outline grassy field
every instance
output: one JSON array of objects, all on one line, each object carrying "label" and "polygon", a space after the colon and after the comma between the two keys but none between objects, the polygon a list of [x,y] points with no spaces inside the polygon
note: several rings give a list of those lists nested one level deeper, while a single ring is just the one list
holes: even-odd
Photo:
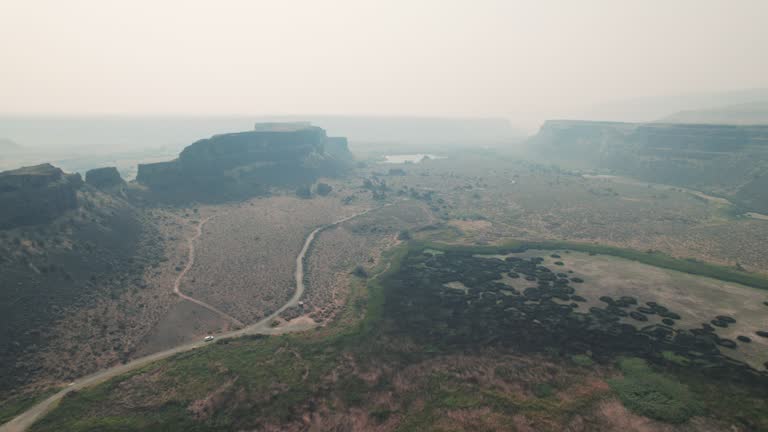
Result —
[{"label": "grassy field", "polygon": [[3,401],[2,405],[0,405],[0,425],[10,420],[42,400],[57,392],[60,389],[52,388],[43,392],[28,394],[11,398]]}]

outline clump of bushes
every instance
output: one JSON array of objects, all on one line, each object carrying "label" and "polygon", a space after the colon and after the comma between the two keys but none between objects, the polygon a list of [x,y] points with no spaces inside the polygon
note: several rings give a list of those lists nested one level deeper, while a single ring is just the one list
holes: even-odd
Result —
[{"label": "clump of bushes", "polygon": [[318,183],[316,187],[316,193],[322,196],[326,196],[331,193],[332,189],[333,190],[332,186],[329,185],[325,183]]},{"label": "clump of bushes", "polygon": [[296,191],[296,195],[301,198],[307,199],[312,197],[312,194],[311,189],[308,185],[304,185],[299,187]]},{"label": "clump of bushes", "polygon": [[580,366],[587,367],[591,366],[595,363],[594,362],[591,357],[585,354],[575,354],[577,355],[572,355],[571,358],[572,362]]},{"label": "clump of bushes", "polygon": [[360,265],[359,265],[357,266],[356,266],[352,273],[355,276],[362,278],[367,278],[368,274],[364,267]]},{"label": "clump of bushes", "polygon": [[618,395],[623,404],[629,409],[637,413],[654,419],[671,423],[683,423],[693,416],[699,414],[703,411],[703,406],[695,397],[685,385],[661,374],[654,372],[644,360],[637,358],[627,358],[619,361],[619,367],[625,377],[609,380],[610,386]]}]

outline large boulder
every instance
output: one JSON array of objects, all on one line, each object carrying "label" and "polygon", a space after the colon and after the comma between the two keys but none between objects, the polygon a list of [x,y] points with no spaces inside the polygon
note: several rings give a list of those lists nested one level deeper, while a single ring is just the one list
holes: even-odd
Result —
[{"label": "large boulder", "polygon": [[92,169],[86,172],[86,177],[85,182],[90,185],[100,189],[110,188],[126,184],[115,167],[104,167],[102,168]]}]

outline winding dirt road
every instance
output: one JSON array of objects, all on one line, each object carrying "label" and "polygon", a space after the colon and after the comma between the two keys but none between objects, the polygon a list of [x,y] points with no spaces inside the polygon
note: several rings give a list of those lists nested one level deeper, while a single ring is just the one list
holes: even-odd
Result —
[{"label": "winding dirt road", "polygon": [[209,216],[198,223],[196,230],[196,234],[188,239],[188,257],[187,262],[184,268],[179,274],[174,282],[173,292],[183,299],[192,302],[213,312],[236,324],[240,328],[246,327],[242,322],[220,310],[202,301],[189,296],[180,291],[180,286],[181,282],[185,276],[194,264],[195,258],[195,242],[201,237],[203,226],[215,216]]},{"label": "winding dirt road", "polygon": [[[0,426],[0,432],[19,432],[26,431],[35,422],[55,407],[62,398],[71,391],[78,390],[101,383],[109,379],[142,367],[150,363],[167,358],[173,355],[202,347],[207,344],[202,341],[185,344],[133,360],[127,363],[115,366],[75,380],[62,390],[30,408],[10,421]],[[299,326],[288,328],[271,328],[271,323],[281,313],[287,309],[297,305],[304,292],[304,259],[312,243],[319,232],[365,214],[382,207],[377,207],[341,219],[333,223],[316,228],[308,235],[296,260],[295,280],[296,286],[294,294],[288,302],[271,314],[258,322],[238,330],[217,335],[221,338],[230,338],[253,334],[278,334],[288,332],[306,330],[312,326]],[[174,283],[174,292],[184,299],[191,301],[224,316],[229,316],[200,301],[187,296],[180,292],[178,288],[182,278],[191,267],[194,261],[194,241],[200,237],[204,223],[211,219],[207,218],[198,225],[196,235],[189,239],[189,259],[185,268]]]}]

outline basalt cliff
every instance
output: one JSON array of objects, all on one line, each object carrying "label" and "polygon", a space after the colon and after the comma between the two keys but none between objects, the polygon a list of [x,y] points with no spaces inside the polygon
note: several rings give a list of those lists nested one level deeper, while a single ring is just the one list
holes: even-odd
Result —
[{"label": "basalt cliff", "polygon": [[628,123],[562,120],[546,121],[538,133],[528,141],[530,151],[537,158],[576,168],[600,169],[654,183],[660,183],[695,189],[728,198],[744,210],[768,212],[768,126],[753,126],[658,123]]},{"label": "basalt cliff", "polygon": [[31,225],[43,223],[53,220],[67,211],[77,207],[77,191],[83,184],[80,174],[66,174],[60,169],[48,164],[37,165],[0,173],[0,229],[6,229],[26,225]]},{"label": "basalt cliff", "polygon": [[223,134],[200,140],[186,147],[174,161],[138,165],[137,182],[147,187],[154,197],[162,199],[213,201],[241,198],[258,194],[273,186],[287,186],[310,183],[322,176],[336,176],[342,174],[349,168],[351,158],[345,138],[329,138],[324,130],[304,122],[290,123],[258,123],[253,131]]}]

